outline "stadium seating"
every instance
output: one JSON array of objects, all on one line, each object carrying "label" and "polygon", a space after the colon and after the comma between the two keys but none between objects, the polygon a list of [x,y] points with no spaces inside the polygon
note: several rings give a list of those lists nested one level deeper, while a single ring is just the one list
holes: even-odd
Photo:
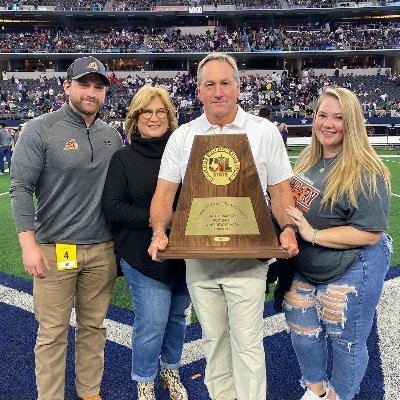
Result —
[{"label": "stadium seating", "polygon": [[[263,106],[271,107],[274,117],[291,121],[302,119],[309,124],[316,98],[325,87],[335,85],[347,86],[356,92],[360,99],[366,118],[382,120],[387,125],[387,118],[400,118],[400,86],[398,52],[400,45],[400,18],[395,16],[396,8],[395,2],[341,2],[337,0],[170,0],[78,0],[22,0],[17,2],[0,1],[0,6],[5,22],[0,31],[0,69],[3,73],[3,79],[0,83],[0,119],[24,120],[59,108],[66,100],[60,81],[72,59],[85,54],[92,54],[101,59],[116,76],[109,90],[103,112],[107,119],[124,119],[130,100],[138,88],[144,84],[165,85],[173,94],[181,122],[199,115],[201,107],[196,98],[195,72],[197,63],[208,51],[223,51],[232,53],[237,57],[241,71],[241,93],[239,101],[242,107],[255,114]],[[156,73],[157,69],[178,70],[179,74]],[[308,19],[304,19],[297,11],[307,7]],[[15,9],[24,10],[25,19],[13,14]],[[346,8],[359,17],[350,20]],[[189,8],[194,6],[199,15],[191,15]],[[126,12],[136,10],[140,13],[127,16]]]}]

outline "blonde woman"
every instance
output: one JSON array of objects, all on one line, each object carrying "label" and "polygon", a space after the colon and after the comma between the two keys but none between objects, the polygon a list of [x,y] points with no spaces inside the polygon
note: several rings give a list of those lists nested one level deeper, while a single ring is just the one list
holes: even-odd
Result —
[{"label": "blonde woman", "polygon": [[[286,319],[290,329],[292,341],[302,372],[302,385],[307,389],[301,400],[351,400],[358,391],[368,363],[367,338],[370,332],[376,307],[380,297],[386,272],[390,264],[391,254],[391,239],[387,236],[390,192],[390,178],[388,170],[369,143],[359,101],[355,94],[344,88],[328,89],[320,96],[315,110],[311,143],[300,156],[291,185],[296,201],[296,208],[288,206],[287,211],[298,228],[300,254],[294,259],[295,273],[290,291],[286,292],[284,304]],[[332,339],[333,368],[329,379],[327,373],[327,335]]]},{"label": "blonde woman", "polygon": [[185,311],[190,301],[185,279],[185,265],[183,260],[167,260],[160,264],[151,260],[147,250],[153,235],[149,220],[150,215],[149,208],[156,185],[161,158],[166,144],[170,135],[177,127],[176,111],[165,88],[145,86],[137,92],[131,103],[126,122],[126,128],[130,144],[115,153],[110,163],[103,196],[103,207],[107,216],[112,223],[117,256],[131,294],[135,314],[132,337],[132,379],[137,382],[138,400],[155,400],[154,383],[160,363],[161,367],[161,387],[168,388],[171,400],[188,400],[187,393],[180,379],[178,370],[183,347],[185,331]]},{"label": "blonde woman", "polygon": [[287,147],[288,129],[287,125],[284,123],[280,123],[278,127],[280,133],[283,141],[284,141],[285,147],[286,149]]}]

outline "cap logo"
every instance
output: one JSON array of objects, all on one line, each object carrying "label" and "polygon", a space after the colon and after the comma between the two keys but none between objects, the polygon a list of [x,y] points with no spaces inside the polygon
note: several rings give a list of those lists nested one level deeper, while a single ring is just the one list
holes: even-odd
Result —
[{"label": "cap logo", "polygon": [[96,71],[98,70],[98,66],[97,62],[93,61],[94,62],[89,63],[87,67],[89,69],[95,69]]}]

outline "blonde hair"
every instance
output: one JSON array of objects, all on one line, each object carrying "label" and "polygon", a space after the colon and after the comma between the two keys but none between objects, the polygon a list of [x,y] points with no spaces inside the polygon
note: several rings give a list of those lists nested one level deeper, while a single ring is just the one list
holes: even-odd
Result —
[{"label": "blonde hair", "polygon": [[197,72],[197,85],[201,85],[202,68],[203,70],[204,65],[210,61],[216,61],[225,62],[229,64],[231,66],[234,80],[238,83],[239,83],[238,69],[236,61],[233,57],[225,53],[219,52],[214,52],[209,54],[200,61],[198,65]]},{"label": "blonde hair", "polygon": [[127,135],[130,141],[132,135],[138,133],[137,123],[140,115],[140,111],[148,105],[157,95],[161,100],[164,106],[168,111],[168,119],[169,131],[172,132],[177,129],[178,125],[176,114],[176,109],[172,102],[169,94],[166,89],[159,87],[153,87],[149,85],[145,85],[140,89],[138,91],[132,99],[129,108],[128,114],[125,122]]},{"label": "blonde hair", "polygon": [[279,126],[282,127],[280,128],[285,130],[288,131],[288,129],[287,124],[282,122],[282,123],[279,124]]},{"label": "blonde hair", "polygon": [[322,199],[321,206],[329,204],[332,208],[334,203],[340,198],[346,198],[352,206],[357,207],[357,196],[360,190],[369,198],[377,192],[377,176],[381,176],[390,194],[391,187],[389,170],[381,160],[369,142],[360,103],[356,95],[346,88],[327,88],[320,96],[316,105],[312,130],[311,144],[304,149],[299,158],[294,169],[296,174],[301,174],[317,163],[323,155],[323,148],[315,133],[315,119],[322,102],[329,96],[338,100],[340,105],[344,122],[343,143],[343,148],[336,161],[326,178],[326,188]]}]

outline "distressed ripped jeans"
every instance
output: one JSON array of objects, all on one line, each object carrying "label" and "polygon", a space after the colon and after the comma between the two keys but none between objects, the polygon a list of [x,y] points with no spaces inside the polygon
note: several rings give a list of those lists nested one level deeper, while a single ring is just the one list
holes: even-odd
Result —
[{"label": "distressed ripped jeans", "polygon": [[[286,321],[291,332],[292,343],[298,359],[302,375],[301,383],[303,387],[311,383],[324,382],[334,390],[339,400],[350,400],[358,393],[360,384],[365,373],[369,358],[366,342],[372,326],[375,310],[382,292],[385,275],[390,264],[391,254],[391,239],[384,234],[381,239],[376,245],[363,247],[351,268],[345,275],[333,283],[325,284],[316,284],[309,281],[296,271],[290,291],[286,292],[284,304]],[[330,381],[327,376],[327,335],[332,339],[333,367]]]}]

